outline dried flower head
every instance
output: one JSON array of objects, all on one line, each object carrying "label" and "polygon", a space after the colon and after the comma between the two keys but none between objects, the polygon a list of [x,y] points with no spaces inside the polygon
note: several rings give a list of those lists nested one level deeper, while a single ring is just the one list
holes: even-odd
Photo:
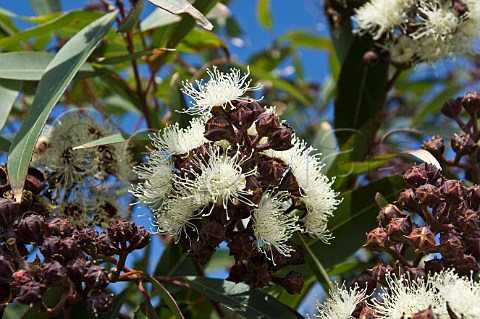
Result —
[{"label": "dried flower head", "polygon": [[348,289],[343,284],[341,287],[337,284],[331,292],[330,290],[330,297],[322,303],[317,301],[317,309],[319,313],[314,316],[314,318],[327,319],[353,319],[353,313],[358,305],[368,297],[366,289],[362,289],[357,285]]},{"label": "dried flower head", "polygon": [[250,72],[248,68],[246,73],[242,75],[239,69],[232,68],[230,73],[224,73],[218,70],[215,65],[212,70],[206,70],[210,78],[208,82],[204,84],[203,81],[196,81],[196,85],[198,89],[191,83],[185,83],[182,92],[189,96],[193,99],[192,106],[186,112],[193,115],[198,114],[207,114],[214,106],[224,106],[228,103],[229,107],[233,107],[231,101],[239,100],[248,91],[252,91],[260,89],[262,85],[250,86],[251,80],[248,79]]}]

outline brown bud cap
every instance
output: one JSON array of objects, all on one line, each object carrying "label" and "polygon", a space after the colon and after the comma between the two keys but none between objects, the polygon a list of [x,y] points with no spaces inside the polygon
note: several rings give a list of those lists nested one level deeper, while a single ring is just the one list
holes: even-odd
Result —
[{"label": "brown bud cap", "polygon": [[440,253],[441,251],[443,257],[448,260],[456,260],[460,258],[464,255],[465,249],[462,242],[462,238],[457,234],[453,232],[449,232],[447,233],[443,233],[440,238],[440,242],[441,246]]},{"label": "brown bud cap", "polygon": [[235,236],[229,244],[228,242],[228,246],[230,250],[230,254],[234,256],[235,260],[239,260],[246,259],[252,254],[253,247],[253,243],[252,241],[247,234],[243,233],[242,233]]},{"label": "brown bud cap", "polygon": [[45,217],[35,214],[30,214],[25,217],[19,222],[17,226],[16,231],[17,238],[27,243],[35,243],[39,244],[43,242],[44,235],[45,221]]},{"label": "brown bud cap", "polygon": [[363,56],[363,60],[367,65],[372,66],[378,65],[378,64],[380,61],[380,59],[377,53],[373,50],[368,50]]},{"label": "brown bud cap", "polygon": [[87,303],[87,310],[91,313],[95,315],[102,313],[104,313],[111,310],[113,305],[113,296],[103,291],[95,291],[88,297],[86,301]]},{"label": "brown bud cap", "polygon": [[92,229],[85,228],[81,228],[74,231],[73,236],[77,241],[81,249],[90,254],[92,254],[96,253],[96,240],[98,236],[98,232],[96,230]]},{"label": "brown bud cap", "polygon": [[395,272],[395,268],[389,265],[382,262],[383,263],[378,264],[371,269],[367,270],[372,276],[375,280],[383,284],[387,284],[385,279],[387,274]]},{"label": "brown bud cap", "polygon": [[426,170],[422,168],[424,167],[418,166],[413,166],[405,172],[404,177],[405,182],[411,187],[417,188],[418,187],[428,182],[428,178]]},{"label": "brown bud cap", "polygon": [[415,212],[419,210],[420,209],[416,195],[413,189],[408,189],[402,192],[401,192],[398,199],[394,204],[401,209],[403,209],[411,212]]},{"label": "brown bud cap", "polygon": [[408,317],[411,319],[439,319],[439,317],[435,314],[430,306],[429,308],[418,312]]},{"label": "brown bud cap", "polygon": [[247,273],[247,269],[246,262],[245,260],[240,260],[235,262],[235,264],[231,267],[229,275],[227,279],[227,280],[232,281],[238,283],[245,280],[245,277]]},{"label": "brown bud cap", "polygon": [[249,176],[247,177],[246,178],[246,185],[245,189],[249,191],[251,191],[252,195],[247,196],[250,201],[255,204],[258,204],[261,200],[263,194],[262,187],[262,186],[258,180],[255,177]]},{"label": "brown bud cap", "polygon": [[429,227],[417,227],[415,228],[414,228],[410,235],[410,239],[413,246],[421,251],[428,251],[435,246],[435,234],[431,231]]},{"label": "brown bud cap", "polygon": [[378,227],[368,233],[367,238],[366,244],[363,245],[363,247],[368,249],[372,251],[382,251],[386,248],[385,247],[388,242],[387,234],[384,229],[383,227]]},{"label": "brown bud cap", "polygon": [[442,200],[440,190],[439,188],[431,184],[426,184],[417,188],[415,191],[419,204],[422,205],[430,206],[435,205],[441,202]]},{"label": "brown bud cap", "polygon": [[221,223],[213,221],[203,226],[200,232],[200,235],[204,242],[211,246],[215,247],[219,245],[221,242],[225,240],[225,228]]},{"label": "brown bud cap", "polygon": [[96,289],[103,289],[107,287],[109,283],[108,274],[102,267],[94,265],[88,268],[87,269],[84,275],[84,279],[85,285],[87,290]]},{"label": "brown bud cap", "polygon": [[57,236],[52,236],[46,238],[43,244],[40,249],[43,255],[50,258],[57,260],[61,262],[70,260],[76,257],[78,253],[78,249],[77,242],[73,238],[69,237],[63,239]]},{"label": "brown bud cap", "polygon": [[457,180],[446,180],[443,185],[442,184],[441,190],[443,197],[447,203],[451,203],[456,204],[460,203],[464,198],[466,194],[467,190],[464,184]]},{"label": "brown bud cap", "polygon": [[444,141],[442,137],[440,136],[433,136],[430,140],[426,141],[422,144],[422,148],[428,151],[434,155],[434,156],[439,157],[444,153],[445,147]]},{"label": "brown bud cap", "polygon": [[466,248],[466,252],[474,256],[475,258],[480,259],[480,231],[473,231],[475,232],[471,232],[464,234],[463,234],[462,238]]},{"label": "brown bud cap", "polygon": [[409,215],[408,217],[400,218],[396,218],[392,219],[388,225],[387,224],[386,232],[388,236],[389,240],[398,241],[404,241],[405,237],[405,236],[409,236],[412,230],[412,223]]},{"label": "brown bud cap", "polygon": [[215,247],[213,247],[205,243],[204,241],[200,240],[195,240],[197,241],[192,241],[192,243],[189,251],[189,255],[196,260],[202,265],[204,265],[210,260],[212,256],[215,251]]},{"label": "brown bud cap", "polygon": [[425,271],[427,274],[431,274],[438,273],[445,269],[446,267],[445,262],[441,259],[439,259],[435,258],[425,262]]},{"label": "brown bud cap", "polygon": [[461,98],[458,98],[454,99],[450,99],[445,102],[441,109],[441,112],[446,116],[450,118],[457,118],[460,113],[462,109],[462,107],[460,103],[461,102]]},{"label": "brown bud cap", "polygon": [[268,186],[268,185],[277,186],[281,181],[287,167],[285,164],[273,158],[263,158],[258,165],[259,180],[265,185]]},{"label": "brown bud cap", "polygon": [[453,220],[454,224],[461,232],[466,233],[479,230],[478,224],[479,222],[478,212],[468,209],[466,210],[465,210],[460,214]]},{"label": "brown bud cap", "polygon": [[42,304],[42,300],[43,288],[40,283],[32,280],[32,281],[27,282],[23,285],[21,287],[17,287],[18,291],[16,300],[21,303],[28,305],[38,306]]},{"label": "brown bud cap", "polygon": [[247,106],[247,103],[238,103],[236,109],[229,113],[229,117],[231,122],[235,127],[241,131],[246,131],[254,122],[257,116],[256,112],[252,109]]},{"label": "brown bud cap", "polygon": [[258,133],[262,136],[271,134],[272,133],[280,128],[280,122],[278,116],[272,113],[268,112],[264,112],[258,116],[256,123],[256,129]]},{"label": "brown bud cap", "polygon": [[235,132],[233,127],[228,119],[229,118],[218,116],[214,116],[207,121],[205,125],[205,132],[204,134],[205,138],[211,141],[227,140],[230,141],[234,138]]},{"label": "brown bud cap", "polygon": [[284,287],[289,294],[300,294],[303,287],[303,277],[301,273],[293,271],[290,271],[282,280],[280,284]]},{"label": "brown bud cap", "polygon": [[12,276],[14,272],[14,266],[11,260],[5,256],[1,255],[0,256],[0,284],[8,284],[12,280]]},{"label": "brown bud cap", "polygon": [[96,248],[99,253],[107,256],[111,256],[119,253],[120,251],[119,243],[107,235],[105,234],[100,236],[99,236],[97,240],[96,241]]},{"label": "brown bud cap", "polygon": [[47,236],[58,236],[64,238],[72,235],[73,231],[72,227],[66,219],[61,219],[57,218],[53,220],[48,224],[47,225]]},{"label": "brown bud cap", "polygon": [[480,96],[475,92],[470,92],[466,94],[461,98],[460,104],[470,115],[474,116],[478,116],[478,112],[480,111]]},{"label": "brown bud cap", "polygon": [[67,263],[66,267],[66,271],[68,276],[77,286],[77,287],[81,287],[82,286],[83,276],[87,263],[86,259],[81,258],[77,258]]},{"label": "brown bud cap", "polygon": [[378,319],[378,315],[377,317],[376,312],[374,309],[370,308],[367,306],[365,306],[362,310],[359,316],[359,319]]},{"label": "brown bud cap", "polygon": [[25,190],[29,190],[30,191],[34,194],[38,194],[39,193],[45,188],[46,184],[46,178],[44,172],[38,169],[33,167],[29,167],[28,170],[25,182]]},{"label": "brown bud cap", "polygon": [[277,151],[284,151],[289,149],[293,147],[292,140],[292,131],[291,129],[286,127],[282,127],[271,134],[268,139],[268,143],[270,148]]},{"label": "brown bud cap", "polygon": [[247,278],[246,282],[253,288],[262,288],[268,285],[271,279],[271,272],[261,266],[253,265],[250,266],[246,268],[248,268]]},{"label": "brown bud cap", "polygon": [[251,98],[244,98],[230,102],[236,107],[234,108],[246,108],[254,112],[254,115],[255,119],[261,114],[265,112],[265,110],[255,99]]},{"label": "brown bud cap", "polygon": [[468,276],[472,274],[477,274],[478,272],[478,265],[476,260],[473,256],[469,255],[464,255],[462,259],[457,260],[455,264],[455,269],[457,273],[461,276]]},{"label": "brown bud cap", "polygon": [[151,239],[150,236],[149,232],[142,226],[135,226],[135,231],[134,231],[132,236],[129,241],[129,244],[127,248],[130,251],[141,249],[148,245],[149,244]]},{"label": "brown bud cap", "polygon": [[385,226],[394,218],[404,217],[404,215],[401,210],[399,210],[396,206],[392,204],[388,204],[380,210],[379,214],[377,218],[381,225]]},{"label": "brown bud cap", "polygon": [[473,152],[477,147],[478,146],[472,138],[467,134],[455,134],[451,139],[451,146],[453,150],[458,154],[456,155],[462,156],[467,155]]},{"label": "brown bud cap", "polygon": [[20,208],[21,204],[9,199],[4,198],[0,198],[0,223],[4,228],[9,229],[13,228],[14,223],[22,217],[21,215]]},{"label": "brown bud cap", "polygon": [[108,227],[107,230],[108,236],[112,238],[115,241],[119,243],[125,243],[130,240],[136,227],[135,223],[126,221],[117,221],[116,223]]},{"label": "brown bud cap", "polygon": [[58,262],[54,260],[50,262],[45,264],[44,268],[42,270],[42,276],[43,280],[42,282],[48,286],[58,285],[61,284],[64,279],[66,275],[66,271],[64,267]]},{"label": "brown bud cap", "polygon": [[479,185],[475,185],[468,188],[467,193],[467,205],[470,209],[474,210],[478,210],[480,206],[480,187]]}]

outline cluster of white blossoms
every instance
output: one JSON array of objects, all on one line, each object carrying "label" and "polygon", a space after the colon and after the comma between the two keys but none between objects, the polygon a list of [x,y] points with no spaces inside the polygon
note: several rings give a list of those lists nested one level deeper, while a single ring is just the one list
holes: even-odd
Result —
[{"label": "cluster of white blossoms", "polygon": [[[322,304],[317,305],[318,314],[314,317],[326,319],[350,319],[355,310],[360,311],[357,307],[360,303],[360,310],[370,314],[375,318],[392,319],[410,318],[415,315],[427,310],[431,311],[438,319],[448,319],[455,318],[476,319],[480,318],[480,283],[475,281],[470,277],[460,276],[451,269],[424,278],[420,277],[412,280],[408,275],[396,276],[388,273],[386,277],[386,286],[381,288],[379,292],[368,296],[365,290],[361,290],[356,287],[352,289],[338,288],[331,293],[329,298]],[[452,312],[455,317],[451,317]]]},{"label": "cluster of white blossoms", "polygon": [[[117,132],[115,126],[108,121],[97,119],[102,116],[92,110],[82,110],[74,109],[59,116],[51,126],[46,127],[38,141],[33,156],[31,165],[45,168],[48,173],[48,181],[49,191],[44,195],[51,199],[53,204],[52,210],[58,217],[65,218],[71,223],[77,225],[96,225],[107,226],[113,221],[127,216],[128,212],[122,211],[117,203],[116,191],[127,186],[125,182],[132,179],[133,160],[127,144],[117,144],[75,149],[75,147],[97,140]],[[113,178],[116,183],[110,183]]]},{"label": "cluster of white blossoms", "polygon": [[[140,203],[147,205],[154,212],[154,225],[159,233],[172,235],[178,239],[185,238],[202,241],[202,230],[208,221],[216,220],[226,229],[231,229],[234,233],[245,226],[255,242],[253,246],[274,264],[274,253],[289,257],[293,249],[288,241],[296,230],[326,241],[330,238],[327,227],[328,220],[338,204],[337,194],[331,187],[332,182],[321,172],[322,164],[314,149],[295,136],[289,127],[279,120],[274,108],[263,109],[254,99],[243,97],[246,92],[259,89],[260,85],[250,86],[249,72],[242,74],[240,70],[232,69],[230,73],[223,73],[215,67],[207,72],[211,80],[205,83],[197,81],[195,85],[185,83],[182,91],[192,99],[192,106],[184,112],[201,117],[192,119],[189,127],[181,129],[177,123],[151,136],[154,149],[147,158],[147,162],[136,167],[135,171],[141,182],[134,186],[132,191]],[[284,188],[284,181],[289,173],[293,175],[296,191]],[[261,172],[268,172],[276,176],[276,180],[266,176]],[[224,237],[228,243],[232,240]]]},{"label": "cluster of white blossoms", "polygon": [[370,33],[380,46],[388,51],[392,62],[401,65],[409,65],[421,62],[427,62],[432,63],[443,58],[468,51],[472,49],[474,39],[478,37],[480,25],[480,2],[476,0],[371,0],[356,10],[355,20],[358,25],[359,33]]}]

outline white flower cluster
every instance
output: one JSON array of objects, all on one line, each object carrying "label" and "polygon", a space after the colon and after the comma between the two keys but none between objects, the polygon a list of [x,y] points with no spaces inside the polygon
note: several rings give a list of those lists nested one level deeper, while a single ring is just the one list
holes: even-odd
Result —
[{"label": "white flower cluster", "polygon": [[[295,231],[302,231],[325,241],[329,238],[326,222],[339,202],[329,180],[321,171],[322,165],[318,154],[304,142],[294,137],[292,141],[293,147],[285,151],[260,152],[246,151],[245,145],[235,145],[225,140],[209,141],[204,137],[206,124],[213,115],[209,113],[213,107],[222,107],[226,113],[235,109],[235,101],[249,101],[241,97],[247,91],[258,89],[258,85],[251,88],[248,72],[242,76],[239,70],[232,69],[231,73],[223,73],[214,67],[212,71],[207,71],[211,79],[207,83],[197,82],[198,90],[192,84],[184,84],[183,92],[193,98],[193,106],[185,112],[192,114],[201,114],[201,118],[194,118],[188,128],[181,129],[177,124],[170,126],[151,137],[155,149],[149,156],[146,163],[136,167],[135,171],[142,182],[133,187],[132,193],[154,212],[154,223],[159,233],[168,234],[178,238],[182,236],[189,237],[189,231],[198,232],[196,220],[211,214],[215,207],[220,207],[226,212],[225,220],[230,221],[229,207],[241,205],[249,208],[257,247],[268,259],[272,260],[274,250],[285,256],[289,256],[292,249],[286,243]],[[293,197],[287,192],[282,192],[274,188],[264,190],[259,201],[252,202],[251,198],[255,196],[254,188],[248,187],[249,178],[258,179],[259,174],[256,162],[260,158],[275,158],[283,162],[297,179],[301,194]],[[308,211],[302,219],[294,212],[286,210],[298,201],[302,203]],[[254,123],[247,132],[252,135],[257,135]],[[268,114],[275,112],[270,110]]]},{"label": "white flower cluster", "polygon": [[465,52],[471,49],[475,38],[479,36],[480,20],[480,2],[476,0],[371,0],[356,10],[355,18],[360,33],[370,33],[380,46],[388,50],[392,62],[401,65],[409,65],[421,62],[427,62],[431,63],[449,56]]},{"label": "white flower cluster", "polygon": [[387,286],[381,288],[381,292],[375,296],[367,296],[365,290],[359,290],[357,286],[353,289],[338,288],[332,292],[329,298],[322,304],[316,305],[319,313],[315,318],[330,319],[350,319],[359,302],[365,302],[364,306],[371,309],[376,318],[390,319],[409,318],[415,314],[430,309],[440,319],[450,319],[449,310],[458,318],[475,319],[480,318],[480,284],[469,277],[462,277],[456,274],[454,270],[450,269],[425,278],[420,277],[414,280],[405,275],[398,277],[390,274],[386,276]]},{"label": "white flower cluster", "polygon": [[[116,133],[116,128],[108,121],[96,119],[102,116],[93,111],[73,109],[59,116],[52,125],[47,127],[38,140],[33,156],[31,165],[43,167],[48,171],[51,189],[48,195],[54,204],[53,210],[59,217],[68,219],[70,223],[77,225],[98,225],[107,226],[113,221],[121,217],[113,212],[120,212],[115,193],[119,188],[128,186],[123,181],[133,179],[132,172],[133,163],[128,144],[116,144],[87,148],[73,149],[75,147],[107,136]],[[106,182],[112,178],[116,180],[114,184]]]}]

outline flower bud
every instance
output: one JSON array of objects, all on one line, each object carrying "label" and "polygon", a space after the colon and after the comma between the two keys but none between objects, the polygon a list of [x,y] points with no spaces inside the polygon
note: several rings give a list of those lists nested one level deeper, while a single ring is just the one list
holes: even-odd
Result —
[{"label": "flower bud", "polygon": [[66,267],[66,271],[68,276],[77,286],[77,287],[81,287],[82,285],[81,284],[83,280],[83,276],[87,263],[86,259],[81,258],[77,258],[67,263]]},{"label": "flower bud", "polygon": [[290,252],[290,256],[287,260],[287,264],[290,265],[301,265],[305,263],[306,259],[306,252],[304,247],[289,241],[288,240],[288,245],[294,250]]},{"label": "flower bud", "polygon": [[446,116],[453,119],[457,118],[460,113],[462,109],[462,107],[460,103],[461,102],[461,98],[458,98],[454,99],[450,99],[445,102],[441,109],[441,112]]},{"label": "flower bud", "polygon": [[426,141],[422,144],[422,148],[433,154],[436,157],[440,157],[443,155],[445,148],[444,139],[440,136],[433,136],[430,140]]},{"label": "flower bud", "polygon": [[72,235],[73,231],[72,227],[66,219],[61,219],[57,218],[48,223],[47,226],[47,236],[58,236],[64,238]]},{"label": "flower bud", "polygon": [[391,204],[387,204],[386,206],[381,209],[377,218],[381,225],[385,227],[393,218],[397,218],[405,216],[404,215],[395,205]]},{"label": "flower bud", "polygon": [[113,301],[113,296],[103,291],[95,291],[88,297],[86,301],[87,303],[87,310],[91,313],[95,315],[109,311],[112,309]]},{"label": "flower bud", "polygon": [[225,240],[225,227],[221,224],[217,222],[211,222],[204,225],[201,230],[200,233],[201,238],[209,245],[214,247],[218,246],[221,242]]},{"label": "flower bud", "polygon": [[248,195],[247,197],[252,203],[257,204],[261,201],[262,195],[263,195],[262,186],[258,180],[255,177],[251,176],[247,176],[246,179],[246,185],[245,189],[249,191],[251,191],[252,195]]},{"label": "flower bud", "polygon": [[207,244],[202,240],[195,240],[197,241],[193,241],[190,247],[189,254],[191,257],[198,261],[201,265],[205,265],[211,258],[214,252],[215,252],[215,248]]},{"label": "flower bud", "polygon": [[235,127],[241,131],[246,131],[254,122],[257,116],[256,112],[252,109],[247,106],[247,103],[238,103],[236,109],[229,113],[229,117],[232,123]]},{"label": "flower bud", "polygon": [[477,147],[477,145],[473,139],[467,134],[455,134],[451,139],[451,146],[452,148],[458,156],[462,156],[467,155],[473,152]]},{"label": "flower bud", "polygon": [[428,252],[431,248],[435,247],[435,234],[431,231],[429,227],[418,227],[414,228],[410,235],[410,239],[413,246],[418,250]]},{"label": "flower bud", "polygon": [[405,270],[408,275],[410,279],[415,281],[426,277],[425,270],[421,268],[411,267],[407,266],[406,265]]},{"label": "flower bud", "polygon": [[16,298],[17,301],[24,304],[38,306],[42,304],[42,298],[43,290],[41,284],[35,281],[31,280],[32,281],[27,282],[20,287],[16,287],[19,291]]},{"label": "flower bud", "polygon": [[16,234],[19,239],[27,243],[35,243],[39,244],[43,242],[44,237],[45,219],[44,217],[36,214],[30,214],[25,217],[21,219],[17,226],[16,230]]},{"label": "flower bud", "polygon": [[108,236],[112,238],[115,241],[121,244],[121,243],[125,243],[130,240],[136,227],[135,223],[126,221],[117,221],[116,223],[112,225],[107,228]]},{"label": "flower bud", "polygon": [[466,209],[453,220],[455,226],[459,229],[464,233],[466,233],[475,231],[479,230],[478,224],[479,222],[478,212],[468,209]]},{"label": "flower bud", "polygon": [[204,134],[205,138],[211,141],[227,140],[231,140],[235,137],[235,132],[233,127],[228,119],[229,118],[218,116],[214,116],[207,121],[205,125],[205,132]]},{"label": "flower bud", "polygon": [[299,196],[300,194],[300,188],[298,183],[294,175],[291,171],[291,170],[286,173],[281,182],[279,186],[279,190],[284,190],[290,192],[291,195],[295,196]]},{"label": "flower bud", "polygon": [[478,210],[480,206],[480,187],[479,185],[475,185],[468,188],[467,193],[467,205],[470,209],[474,210]]},{"label": "flower bud", "polygon": [[269,136],[268,140],[268,144],[270,148],[276,151],[284,151],[289,149],[293,147],[292,140],[292,131],[291,129],[286,127],[282,127],[281,129],[275,131]]},{"label": "flower bud", "polygon": [[463,240],[464,245],[465,243],[466,252],[474,256],[475,258],[480,259],[480,231],[473,231],[475,232],[470,232],[462,236]]},{"label": "flower bud", "polygon": [[411,212],[415,212],[419,210],[420,210],[416,196],[416,195],[413,189],[408,189],[400,193],[400,195],[398,199],[394,204],[400,208]]},{"label": "flower bud", "polygon": [[4,198],[0,198],[0,223],[4,228],[11,229],[16,221],[20,219],[22,216],[21,217],[20,206],[21,204],[9,199]]},{"label": "flower bud", "polygon": [[478,115],[478,111],[480,111],[480,96],[475,92],[469,92],[462,97],[460,101],[460,105],[471,115],[473,116],[477,116]]},{"label": "flower bud", "polygon": [[447,203],[457,204],[461,202],[465,196],[467,191],[467,190],[464,184],[457,180],[446,180],[442,186],[441,188],[441,192],[443,196],[443,197]]},{"label": "flower bud", "polygon": [[377,66],[380,61],[380,59],[377,53],[373,50],[370,50],[365,53],[364,52],[363,59],[364,63],[370,66]]},{"label": "flower bud", "polygon": [[382,262],[378,264],[371,269],[367,270],[372,276],[375,280],[383,284],[383,285],[387,284],[385,279],[387,274],[395,272],[395,268],[389,265]]},{"label": "flower bud", "polygon": [[94,265],[88,268],[87,269],[84,275],[84,278],[85,286],[87,290],[96,289],[103,289],[107,287],[109,283],[108,274],[102,267]]},{"label": "flower bud", "polygon": [[47,285],[48,286],[59,285],[64,279],[66,275],[66,271],[65,269],[59,262],[55,261],[52,261],[45,264],[43,270],[42,268],[42,273],[43,283]]},{"label": "flower bud", "polygon": [[141,226],[135,226],[135,231],[134,231],[132,236],[129,241],[128,250],[131,251],[144,248],[145,246],[149,244],[151,239],[149,234],[145,227]]},{"label": "flower bud", "polygon": [[279,284],[283,286],[289,294],[300,294],[303,287],[303,277],[301,273],[293,271],[290,271],[281,281]]},{"label": "flower bud", "polygon": [[413,166],[404,173],[404,179],[407,184],[411,187],[416,188],[428,182],[427,173],[422,167],[418,166]]},{"label": "flower bud", "polygon": [[271,272],[261,266],[252,265],[252,267],[247,267],[248,269],[247,278],[246,282],[253,288],[262,288],[268,285],[271,279]]},{"label": "flower bud", "polygon": [[259,135],[263,136],[268,135],[272,133],[280,128],[280,124],[278,116],[272,113],[268,112],[264,112],[258,116],[256,123],[256,128]]},{"label": "flower bud", "polygon": [[25,190],[31,191],[34,195],[39,193],[45,188],[46,184],[46,180],[44,172],[38,169],[33,167],[29,167],[28,170],[25,182]]},{"label": "flower bud", "polygon": [[457,260],[455,264],[455,269],[457,273],[461,276],[469,276],[473,273],[475,276],[478,272],[478,265],[476,260],[473,256],[469,255],[464,255],[462,259]]},{"label": "flower bud", "polygon": [[260,161],[258,166],[259,180],[266,186],[270,185],[277,186],[281,181],[287,167],[285,164],[273,158],[265,158]]},{"label": "flower bud", "polygon": [[457,234],[453,232],[450,232],[441,234],[440,241],[441,247],[440,251],[443,257],[448,260],[456,260],[460,258],[464,255],[465,249],[463,245],[461,237]]},{"label": "flower bud", "polygon": [[446,267],[445,262],[441,259],[437,259],[436,257],[433,259],[429,260],[425,262],[425,271],[427,274],[431,274],[438,273],[445,269]]},{"label": "flower bud", "polygon": [[252,241],[247,234],[241,233],[243,234],[239,234],[232,239],[230,243],[228,243],[228,246],[230,250],[230,254],[234,256],[235,260],[241,260],[246,259],[251,255],[253,247],[253,243]]},{"label": "flower bud", "polygon": [[59,261],[62,262],[70,260],[76,257],[78,253],[78,249],[77,242],[73,238],[69,237],[63,239],[57,236],[52,236],[46,238],[43,244],[40,249],[42,253],[46,256]]},{"label": "flower bud", "polygon": [[6,256],[0,255],[0,284],[7,284],[11,282],[13,273],[14,273],[14,267],[12,261],[7,258]]},{"label": "flower bud", "polygon": [[387,224],[386,232],[390,240],[399,241],[404,241],[404,236],[409,236],[412,230],[412,223],[410,217],[411,216],[408,216],[404,218],[396,218],[392,219],[388,225]]},{"label": "flower bud", "polygon": [[359,285],[357,286],[362,290],[366,290],[366,294],[368,295],[372,294],[375,290],[377,283],[375,279],[369,274],[368,273],[364,273],[357,277],[355,281],[355,285]]},{"label": "flower bud", "polygon": [[420,205],[424,205],[429,206],[435,205],[441,202],[442,200],[441,196],[440,189],[435,186],[431,184],[426,184],[417,188],[415,191],[416,196]]},{"label": "flower bud", "polygon": [[111,256],[117,254],[119,254],[120,250],[119,244],[113,239],[109,236],[105,234],[102,235],[97,238],[96,243],[96,248],[99,253],[107,256]]},{"label": "flower bud", "polygon": [[81,229],[74,231],[73,237],[76,239],[81,249],[85,251],[90,254],[92,254],[96,253],[96,238],[98,237],[98,233],[97,231],[93,229],[81,228]]},{"label": "flower bud", "polygon": [[387,234],[383,228],[384,227],[378,227],[368,233],[367,238],[366,244],[363,245],[363,247],[368,249],[372,251],[383,251],[388,242],[387,235]]},{"label": "flower bud", "polygon": [[457,13],[458,17],[460,17],[468,13],[469,11],[469,9],[465,3],[459,0],[454,0],[452,1],[453,5],[453,10]]},{"label": "flower bud", "polygon": [[237,260],[234,265],[231,267],[229,275],[227,279],[227,280],[232,281],[238,283],[245,280],[245,276],[247,272],[246,260]]}]

